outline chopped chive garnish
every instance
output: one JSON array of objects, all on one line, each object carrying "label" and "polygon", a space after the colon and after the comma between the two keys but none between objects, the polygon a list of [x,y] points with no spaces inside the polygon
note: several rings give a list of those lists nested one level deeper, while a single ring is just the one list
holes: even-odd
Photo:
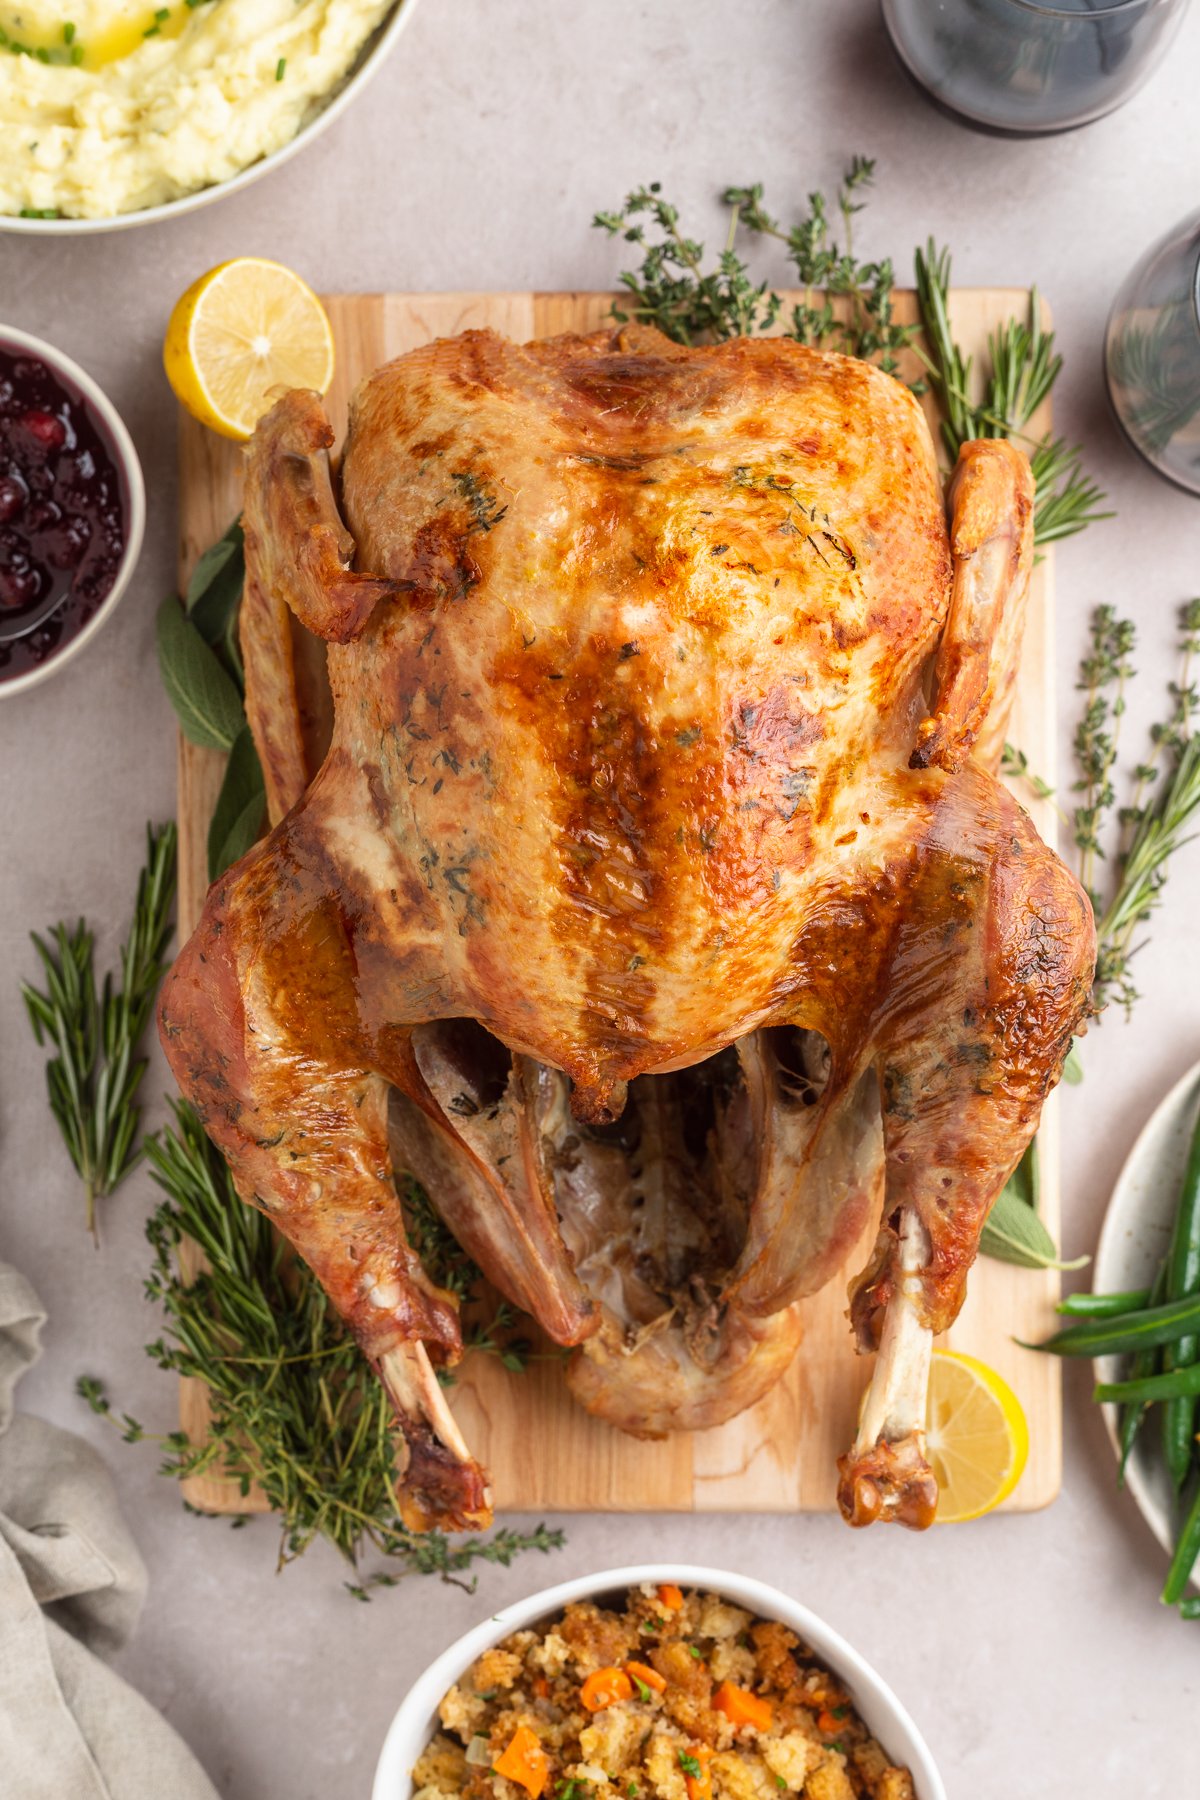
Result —
[{"label": "chopped chive garnish", "polygon": [[23,207],[18,215],[23,218],[38,219],[56,219],[61,216],[58,207],[39,208]]},{"label": "chopped chive garnish", "polygon": [[66,45],[72,45],[76,34],[76,25],[72,22],[66,22],[63,27],[63,40]]},{"label": "chopped chive garnish", "polygon": [[156,10],[154,17],[156,22],[161,24],[169,19],[170,15],[169,8],[164,7]]},{"label": "chopped chive garnish", "polygon": [[276,82],[281,82],[284,78],[287,64],[285,57],[280,57],[276,65],[275,78]]},{"label": "chopped chive garnish", "polygon": [[82,64],[84,57],[84,47],[79,44],[74,44],[71,48],[70,62],[72,66],[78,67]]},{"label": "chopped chive garnish", "polygon": [[147,39],[152,37],[158,35],[160,30],[159,25],[156,23],[142,32],[143,39]]}]

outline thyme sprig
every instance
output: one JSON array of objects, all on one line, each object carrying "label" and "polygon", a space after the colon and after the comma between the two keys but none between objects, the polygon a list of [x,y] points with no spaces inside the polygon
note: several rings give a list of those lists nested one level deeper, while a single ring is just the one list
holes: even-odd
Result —
[{"label": "thyme sprig", "polygon": [[[678,208],[665,199],[658,182],[632,190],[619,210],[594,214],[592,225],[639,248],[641,266],[619,273],[619,283],[631,299],[614,306],[613,317],[653,325],[675,341],[689,345],[781,330],[803,344],[858,356],[895,374],[906,348],[919,358],[942,413],[941,436],[951,460],[966,440],[982,436],[1011,437],[1027,447],[1036,485],[1035,541],[1039,546],[1070,536],[1111,513],[1103,508],[1104,492],[1083,468],[1081,449],[1060,438],[1032,436],[1027,427],[1062,372],[1062,358],[1041,322],[1040,300],[1034,289],[1027,321],[1012,319],[989,337],[986,366],[976,370],[957,344],[948,314],[952,258],[932,240],[913,254],[920,327],[899,323],[893,314],[894,264],[888,257],[860,263],[854,247],[854,220],[875,177],[875,161],[856,155],[842,178],[832,209],[821,191],[809,193],[806,213],[787,229],[765,208],[763,184],[725,188],[721,197],[730,214],[724,245],[713,264],[707,264],[704,244],[684,233]],[[738,246],[742,233],[782,244],[804,295],[788,311],[781,293],[754,277]],[[841,219],[841,243],[832,236],[832,214]]]},{"label": "thyme sprig", "polygon": [[120,982],[108,973],[98,989],[94,961],[94,935],[81,918],[74,926],[59,922],[46,937],[30,934],[42,966],[45,988],[22,982],[21,992],[36,1041],[54,1048],[45,1070],[50,1106],[84,1189],[87,1229],[96,1235],[96,1200],[108,1197],[139,1160],[140,1084],[148,1062],[138,1052],[165,968],[164,953],[171,931],[171,908],[175,886],[176,827],[171,823],[157,829],[147,827],[147,857],[139,876],[132,922],[121,952]]},{"label": "thyme sprig", "polygon": [[[177,1479],[212,1473],[235,1481],[244,1496],[257,1485],[279,1518],[281,1568],[322,1536],[354,1567],[371,1548],[387,1559],[388,1570],[350,1588],[361,1599],[369,1586],[388,1585],[410,1572],[452,1574],[479,1560],[507,1562],[524,1549],[548,1550],[562,1544],[561,1534],[540,1527],[533,1533],[504,1532],[455,1544],[438,1534],[413,1534],[400,1520],[395,1486],[394,1421],[387,1396],[314,1277],[285,1247],[263,1214],[238,1199],[229,1169],[189,1106],[176,1102],[174,1124],[145,1138],[145,1153],[164,1198],[146,1225],[154,1256],[145,1292],[165,1314],[166,1330],[146,1351],[160,1368],[207,1383],[212,1427],[203,1443],[192,1443],[181,1431],[153,1435],[128,1414],[116,1414],[98,1381],[83,1377],[77,1389],[93,1410],[113,1420],[126,1442],[154,1441],[162,1445],[161,1473]],[[446,1246],[428,1241],[422,1246],[430,1275],[466,1295],[470,1284],[445,1266]],[[190,1282],[179,1268],[179,1248],[185,1237],[202,1251],[206,1267]]]},{"label": "thyme sprig", "polygon": [[891,373],[915,329],[893,318],[894,271],[890,260],[859,262],[853,249],[853,220],[874,177],[875,163],[855,156],[844,176],[833,203],[842,223],[844,247],[831,237],[830,207],[823,192],[809,193],[807,213],[786,230],[763,206],[764,185],[725,188],[721,202],[730,209],[725,242],[713,267],[705,269],[705,246],[681,231],[678,209],[663,198],[659,182],[631,191],[619,211],[596,213],[593,225],[641,249],[641,266],[618,277],[633,303],[614,307],[613,317],[652,325],[676,341],[687,345],[770,332],[784,315],[784,298],[765,281],[755,282],[738,248],[740,232],[781,242],[805,295],[788,313],[784,333],[802,343],[874,360]]},{"label": "thyme sprig", "polygon": [[[1173,854],[1194,835],[1200,815],[1200,735],[1195,728],[1200,705],[1192,667],[1200,648],[1200,599],[1190,600],[1179,611],[1180,676],[1170,686],[1171,704],[1168,716],[1151,729],[1151,753],[1130,771],[1131,794],[1127,804],[1117,806],[1121,723],[1126,707],[1126,689],[1135,672],[1136,629],[1132,621],[1119,618],[1111,606],[1097,607],[1092,619],[1090,649],[1082,662],[1079,685],[1088,698],[1074,742],[1079,776],[1074,787],[1082,796],[1074,814],[1074,835],[1081,857],[1081,876],[1097,920],[1098,957],[1093,1001],[1098,1011],[1115,1000],[1128,1016],[1139,995],[1130,973],[1137,931],[1159,904]],[[1115,824],[1118,838],[1111,857],[1104,848]],[[1112,877],[1104,883],[1099,864],[1109,863]]]}]

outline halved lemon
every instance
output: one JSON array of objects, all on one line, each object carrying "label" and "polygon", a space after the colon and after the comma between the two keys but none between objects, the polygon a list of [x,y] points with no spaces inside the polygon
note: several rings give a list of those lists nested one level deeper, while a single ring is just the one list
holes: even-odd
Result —
[{"label": "halved lemon", "polygon": [[270,408],[276,388],[308,388],[324,394],[333,376],[334,350],[330,321],[318,298],[300,277],[283,265],[261,258],[243,257],[218,265],[199,278],[175,303],[164,341],[164,366],[172,388],[183,405],[198,420],[224,436],[243,442],[250,436],[259,418]]},{"label": "halved lemon", "polygon": [[979,1517],[996,1507],[1013,1492],[1025,1467],[1029,1446],[1028,1426],[1019,1400],[1005,1381],[993,1369],[972,1356],[949,1350],[935,1350],[932,1358],[927,1419],[927,1454],[939,1486],[938,1523],[961,1522]]}]

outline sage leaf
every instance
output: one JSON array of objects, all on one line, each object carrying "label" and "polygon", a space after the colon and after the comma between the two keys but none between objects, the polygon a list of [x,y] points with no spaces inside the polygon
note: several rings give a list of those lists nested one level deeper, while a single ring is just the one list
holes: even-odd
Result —
[{"label": "sage leaf", "polygon": [[1086,1256],[1070,1261],[1061,1261],[1052,1237],[1037,1212],[1021,1197],[1010,1178],[994,1205],[981,1233],[980,1252],[995,1259],[1025,1268],[1070,1270],[1085,1266],[1091,1259]]},{"label": "sage leaf", "polygon": [[1062,1076],[1063,1081],[1069,1085],[1078,1085],[1084,1080],[1084,1069],[1079,1053],[1077,1041],[1073,1040],[1063,1065]]},{"label": "sage leaf", "polygon": [[1036,1134],[1028,1145],[1019,1162],[1008,1179],[1006,1187],[1019,1200],[1036,1212],[1040,1201],[1040,1164]]},{"label": "sage leaf", "polygon": [[198,561],[187,590],[185,610],[205,641],[216,651],[239,686],[244,689],[244,678],[238,633],[239,616],[245,576],[244,537],[239,518],[228,529],[221,539],[204,552]]},{"label": "sage leaf", "polygon": [[244,573],[244,535],[239,517],[227,530],[219,540],[204,551],[196,563],[188,585],[185,602],[186,610],[205,636],[211,640],[205,613],[210,609],[224,610],[222,603],[227,600],[230,592],[239,593]]},{"label": "sage leaf", "polygon": [[244,712],[237,686],[216,655],[173,596],[168,596],[159,608],[157,619],[157,645],[160,670],[165,689],[185,734],[195,745],[229,751],[244,724]]},{"label": "sage leaf", "polygon": [[266,800],[263,773],[249,726],[244,724],[234,741],[210,825],[207,846],[209,881],[214,881],[245,854],[258,839],[263,824]]}]

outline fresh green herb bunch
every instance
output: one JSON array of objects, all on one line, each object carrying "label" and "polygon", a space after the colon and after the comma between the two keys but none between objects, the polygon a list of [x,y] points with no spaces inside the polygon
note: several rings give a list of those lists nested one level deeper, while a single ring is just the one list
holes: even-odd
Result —
[{"label": "fresh green herb bunch", "polygon": [[1031,291],[1028,322],[1009,320],[1002,329],[988,336],[988,368],[976,372],[955,341],[949,319],[951,257],[931,240],[914,255],[916,291],[926,350],[916,349],[928,373],[929,386],[940,403],[942,439],[952,460],[966,441],[983,437],[1011,438],[1022,442],[1028,451],[1035,482],[1035,543],[1041,546],[1074,534],[1112,513],[1100,509],[1106,495],[1083,470],[1081,448],[1051,437],[1032,438],[1026,428],[1051,391],[1061,371],[1062,357],[1054,350],[1054,335],[1042,327],[1040,301],[1036,288]]},{"label": "fresh green herb bunch", "polygon": [[208,833],[208,877],[212,882],[251,848],[262,830],[265,810],[265,787],[261,766],[244,711],[245,682],[239,643],[239,617],[244,584],[244,539],[240,520],[235,520],[222,537],[199,557],[182,604],[171,594],[160,605],[157,622],[158,659],[164,686],[185,736],[198,746],[228,752],[228,762]]},{"label": "fresh green herb bunch", "polygon": [[1071,1270],[1085,1266],[1090,1259],[1087,1255],[1071,1261],[1061,1261],[1052,1237],[1040,1215],[1040,1175],[1038,1145],[1035,1136],[990,1211],[980,1236],[980,1252],[989,1257],[1021,1267],[1037,1269],[1053,1268]]},{"label": "fresh green herb bunch", "polygon": [[[479,1559],[506,1563],[522,1550],[557,1548],[562,1535],[542,1528],[528,1535],[509,1531],[455,1545],[437,1533],[414,1534],[399,1520],[393,1450],[395,1426],[386,1395],[312,1274],[289,1253],[263,1214],[239,1200],[227,1165],[187,1104],[176,1103],[174,1125],[146,1138],[145,1153],[165,1198],[146,1225],[154,1255],[146,1293],[165,1313],[168,1332],[146,1349],[160,1368],[205,1381],[211,1401],[211,1432],[201,1445],[177,1431],[160,1438],[164,1453],[160,1472],[178,1479],[213,1472],[236,1480],[244,1496],[257,1484],[281,1521],[280,1566],[300,1555],[318,1535],[328,1540],[354,1567],[370,1546],[386,1558],[391,1570],[351,1589],[362,1598],[367,1586],[389,1585],[407,1573],[460,1572]],[[185,1237],[201,1250],[207,1266],[189,1283],[179,1269],[178,1250]],[[422,1248],[433,1279],[446,1281],[445,1245],[426,1240]],[[78,1389],[95,1411],[116,1418],[98,1382],[84,1378]],[[124,1414],[119,1420],[125,1441],[137,1442],[152,1435]],[[451,1285],[465,1295],[471,1284],[455,1271]]]},{"label": "fresh green herb bunch", "polygon": [[81,919],[72,927],[59,922],[45,938],[31,934],[45,977],[44,989],[24,982],[21,990],[35,1039],[56,1052],[45,1066],[50,1106],[84,1187],[88,1230],[96,1231],[95,1201],[109,1195],[139,1160],[138,1130],[141,1112],[138,1095],[147,1060],[137,1054],[165,968],[164,953],[171,931],[171,907],[175,889],[176,827],[171,823],[157,829],[147,827],[147,859],[139,876],[133,918],[121,952],[120,983],[108,974],[98,990],[94,962],[94,936]]},{"label": "fresh green herb bunch", "polygon": [[[1159,905],[1172,854],[1193,835],[1200,812],[1200,734],[1195,730],[1199,703],[1193,671],[1200,644],[1200,598],[1185,603],[1179,614],[1180,675],[1170,686],[1171,705],[1166,719],[1152,728],[1150,755],[1131,769],[1129,802],[1118,806],[1120,727],[1126,707],[1126,689],[1135,672],[1136,629],[1132,621],[1119,618],[1111,606],[1098,607],[1092,618],[1090,651],[1081,664],[1079,687],[1087,695],[1084,713],[1075,735],[1075,753],[1079,772],[1074,791],[1083,795],[1074,812],[1074,838],[1080,852],[1081,877],[1097,920],[1098,954],[1094,999],[1097,1012],[1114,1000],[1129,1014],[1138,995],[1131,973],[1137,930]],[[1117,826],[1110,856],[1103,845]],[[1100,863],[1108,863],[1110,878],[1103,880]]]},{"label": "fresh green herb bunch", "polygon": [[805,295],[787,314],[786,334],[804,343],[874,360],[891,373],[914,330],[895,321],[892,309],[894,275],[891,261],[858,263],[853,247],[853,218],[864,206],[860,196],[874,179],[872,160],[854,157],[834,202],[844,231],[844,249],[830,237],[829,204],[820,191],[808,195],[808,212],[786,231],[763,205],[763,186],[728,187],[721,198],[731,211],[725,243],[714,268],[704,269],[705,246],[681,232],[678,209],[664,199],[658,182],[629,193],[620,212],[596,213],[593,225],[643,249],[641,269],[621,273],[620,282],[633,299],[631,308],[614,307],[614,317],[653,325],[675,341],[688,344],[770,332],[783,316],[784,299],[764,281],[755,284],[737,247],[740,231],[782,242]]},{"label": "fresh green herb bunch", "polygon": [[[1083,470],[1081,449],[1060,439],[1030,437],[1027,427],[1059,376],[1062,360],[1042,323],[1035,289],[1027,324],[1012,319],[989,339],[988,368],[974,371],[955,341],[949,319],[950,255],[932,242],[914,252],[920,328],[896,322],[893,307],[894,269],[890,259],[859,263],[853,248],[853,223],[876,172],[873,160],[856,155],[844,176],[834,203],[842,222],[844,248],[830,237],[830,207],[820,191],[808,195],[808,212],[787,230],[763,207],[763,184],[725,189],[721,199],[731,209],[725,244],[714,266],[705,267],[705,247],[680,228],[678,209],[664,199],[658,182],[631,192],[620,211],[595,214],[593,225],[641,249],[641,267],[618,276],[633,305],[613,307],[614,317],[653,325],[678,342],[692,344],[777,330],[802,343],[861,357],[895,374],[906,348],[917,354],[942,409],[942,440],[952,459],[968,438],[1000,435],[1025,442],[1036,483],[1035,540],[1040,546],[1065,537],[1110,514],[1101,509],[1105,494]],[[785,316],[784,298],[765,281],[755,283],[737,242],[742,231],[781,242],[804,294]]]}]

